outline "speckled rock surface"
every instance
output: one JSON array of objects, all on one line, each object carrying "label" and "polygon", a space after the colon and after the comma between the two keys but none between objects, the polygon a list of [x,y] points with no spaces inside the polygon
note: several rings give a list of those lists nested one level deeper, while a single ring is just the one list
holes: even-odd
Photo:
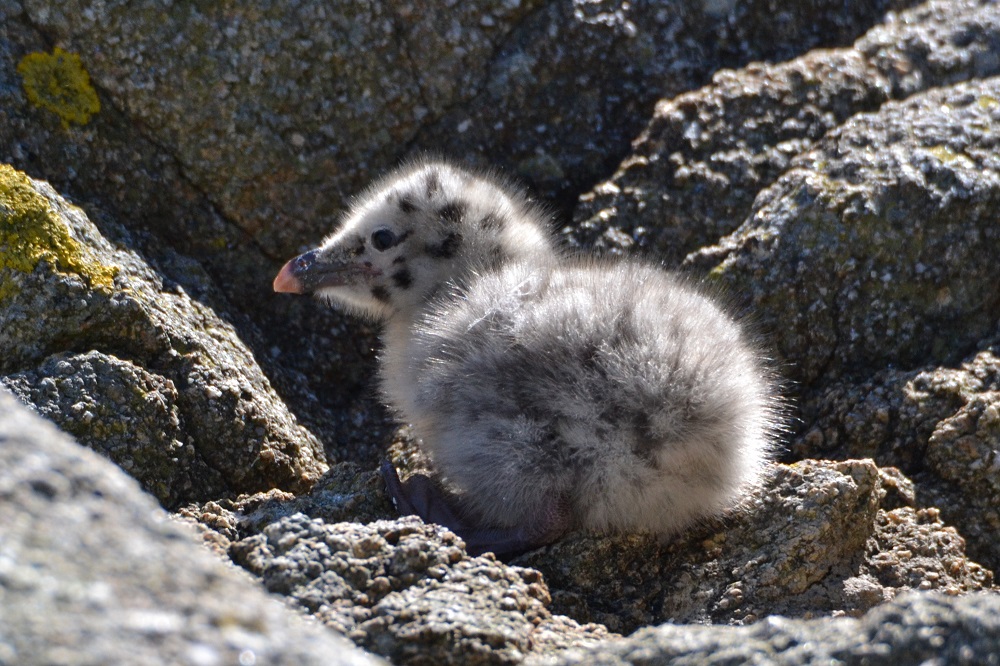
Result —
[{"label": "speckled rock surface", "polygon": [[1000,550],[996,537],[1000,530],[1000,492],[996,486],[1000,427],[996,417],[1000,387],[1000,356],[995,342],[969,357],[959,367],[929,367],[923,370],[881,372],[865,383],[837,383],[802,407],[806,422],[811,424],[793,446],[796,454],[835,457],[871,457],[882,465],[897,466],[913,475],[920,482],[913,501],[921,506],[938,506],[949,523],[958,526],[975,558],[994,569],[1000,568]]},{"label": "speckled rock surface", "polygon": [[936,513],[915,513],[913,509],[880,510],[881,488],[878,471],[870,461],[805,461],[791,466],[778,466],[769,488],[746,513],[729,518],[724,524],[695,530],[665,546],[650,537],[575,537],[519,558],[516,563],[542,570],[553,596],[553,609],[581,620],[601,622],[622,634],[661,622],[745,624],[772,614],[806,617],[821,613],[860,613],[906,589],[943,589],[953,593],[990,588],[993,574],[965,558],[963,539],[939,520]]},{"label": "speckled rock surface", "polygon": [[[575,535],[503,566],[490,558],[468,558],[453,534],[410,517],[367,524],[333,523],[340,511],[327,512],[327,521],[289,512],[310,507],[306,497],[261,497],[181,512],[211,527],[205,534],[216,547],[227,548],[234,560],[260,577],[272,592],[289,595],[298,605],[366,647],[399,663],[515,663],[527,655],[547,654],[608,637],[605,628],[624,633],[661,622],[747,624],[774,614],[806,618],[828,613],[859,615],[909,589],[940,590],[954,596],[992,587],[992,573],[965,557],[963,538],[942,522],[936,509],[880,508],[883,483],[902,484],[899,473],[879,470],[870,461],[806,462],[776,468],[770,489],[750,507],[720,524],[699,528],[667,545],[642,535],[611,536]],[[379,505],[364,474],[350,481],[346,465],[322,483],[340,505]],[[312,515],[324,515],[317,502]],[[577,622],[604,623],[581,627]]]},{"label": "speckled rock surface", "polygon": [[[158,145],[171,146],[186,176],[261,244],[291,255],[303,240],[326,233],[335,208],[370,179],[369,166],[389,167],[411,144],[463,154],[475,146],[498,162],[519,165],[523,174],[556,186],[592,179],[614,154],[624,151],[655,96],[687,89],[719,65],[718,60],[769,57],[780,51],[845,40],[894,3],[878,1],[845,13],[840,2],[815,2],[778,13],[783,40],[751,38],[771,17],[766,2],[734,2],[713,7],[692,3],[679,10],[654,2],[555,2],[504,0],[449,4],[448,12],[431,11],[423,2],[352,2],[329,7],[258,2],[252,9],[231,1],[198,8],[149,2],[119,4],[23,0],[27,22],[85,55],[92,78],[119,109],[126,109]],[[567,93],[577,101],[568,109]]]},{"label": "speckled rock surface", "polygon": [[115,246],[102,236],[84,213],[56,194],[48,184],[35,181],[5,165],[0,165],[0,231],[5,249],[0,264],[0,377],[24,400],[98,450],[107,451],[168,506],[233,492],[250,492],[275,487],[304,490],[326,469],[323,451],[315,438],[288,412],[232,326],[177,285],[169,285],[138,253]]},{"label": "speckled rock surface", "polygon": [[903,590],[938,590],[954,596],[973,590],[989,589],[994,581],[991,571],[968,559],[965,552],[965,542],[955,529],[942,523],[939,509],[914,509],[906,507],[877,514],[874,535],[866,545],[865,559],[858,582],[852,587],[845,585],[846,595],[871,594],[873,581],[877,581],[882,588],[882,599],[869,599],[867,605],[889,599]]},{"label": "speckled rock surface", "polygon": [[693,3],[587,1],[547,2],[508,35],[488,66],[486,83],[468,103],[452,109],[418,135],[418,145],[461,155],[474,151],[528,179],[546,198],[565,203],[616,163],[640,129],[657,97],[669,97],[705,82],[715,69],[762,59],[784,59],[809,48],[845,44],[888,9],[906,6],[913,2],[874,2],[846,7],[835,2],[785,3],[768,0],[733,0]]},{"label": "speckled rock surface", "polygon": [[281,519],[266,527],[261,534],[233,544],[230,549],[234,560],[260,576],[270,591],[286,595],[327,624],[355,640],[359,644],[400,664],[518,664],[528,652],[597,642],[610,636],[604,627],[581,627],[563,617],[555,621],[547,609],[548,593],[537,571],[503,565],[491,557],[467,558],[460,540],[448,531],[412,517],[363,525],[355,523],[330,524],[298,514]]},{"label": "speckled rock surface", "polygon": [[244,576],[200,547],[189,529],[180,528],[118,468],[77,444],[19,404],[8,392],[0,390],[0,664],[228,664],[239,663],[364,665],[383,662],[352,647],[346,640],[297,617]]},{"label": "speckled rock surface", "polygon": [[1000,203],[1000,133],[1000,77],[917,94],[903,102],[888,102],[875,113],[857,115],[794,160],[785,175],[758,196],[747,222],[717,246],[692,255],[694,265],[712,266],[711,277],[745,295],[762,327],[771,332],[778,355],[789,362],[789,374],[806,386],[890,364],[909,366],[931,360],[958,360],[973,345],[995,330],[1000,302],[1000,267],[991,255],[1000,238],[993,212]]},{"label": "speckled rock surface", "polygon": [[910,593],[857,619],[844,618],[808,621],[773,617],[749,627],[707,627],[667,625],[643,630],[622,641],[610,642],[589,650],[572,650],[558,657],[529,659],[527,664],[552,666],[578,664],[605,666],[619,666],[660,663],[688,666],[704,664],[836,664],[887,666],[903,663],[1000,664],[1000,594],[975,594],[962,598],[952,598],[937,594]]},{"label": "speckled rock surface", "polygon": [[994,46],[1000,35],[1000,15],[991,3],[980,0],[937,0],[907,11],[869,31],[849,49],[817,50],[785,63],[752,65],[739,71],[722,70],[704,88],[658,102],[651,120],[613,176],[582,197],[566,235],[573,244],[615,251],[631,251],[641,246],[671,264],[678,265],[686,255],[736,229],[750,213],[757,195],[791,167],[792,158],[809,149],[817,140],[855,114],[874,110],[890,98],[902,98],[932,87],[999,73],[1000,61]]},{"label": "speckled rock surface", "polygon": [[858,111],[875,109],[888,98],[888,84],[877,70],[860,55],[850,50],[812,52],[790,62],[774,65],[755,64],[743,70],[718,72],[708,87],[659,102],[652,120],[633,145],[633,150],[611,178],[583,197],[575,212],[576,223],[564,230],[571,244],[599,250],[625,252],[646,248],[671,264],[678,265],[688,253],[711,243],[740,226],[759,191],[774,181],[803,149]]},{"label": "speckled rock surface", "polygon": [[397,513],[387,493],[381,475],[375,470],[369,470],[355,463],[339,463],[332,466],[307,493],[297,495],[279,490],[274,490],[201,504],[192,504],[177,510],[179,515],[207,528],[206,540],[223,549],[239,539],[258,534],[267,526],[281,519],[298,513],[330,523],[347,522],[368,523],[397,517]]},{"label": "speckled rock surface", "polygon": [[[75,226],[68,237],[42,215],[40,226],[0,227],[0,376],[41,410],[135,475],[160,500],[201,525],[203,540],[226,558],[231,553],[294,600],[400,663],[577,659],[560,652],[608,637],[608,659],[639,661],[642,654],[726,658],[794,663],[830,657],[902,663],[953,654],[947,627],[966,645],[952,660],[984,661],[996,608],[989,596],[963,601],[963,593],[988,587],[997,565],[997,441],[996,154],[1000,5],[984,1],[878,2],[731,0],[696,3],[487,0],[430,11],[426,3],[380,0],[331,5],[0,0],[0,160],[48,182],[80,209],[60,204]],[[329,230],[344,202],[376,174],[424,148],[507,169],[556,205],[565,234],[580,245],[637,251],[723,283],[733,302],[747,304],[765,339],[774,339],[798,406],[787,454],[770,493],[724,523],[702,526],[667,546],[642,536],[575,536],[526,557],[539,572],[463,556],[450,535],[395,518],[375,470],[394,432],[372,389],[375,330],[310,301],[272,295],[269,286],[279,263]],[[100,108],[84,125],[31,97],[42,63],[78,63],[59,90],[86,94],[78,106]],[[642,634],[644,643],[616,642],[594,619],[620,632],[659,622],[755,623],[748,628],[668,626]],[[318,439],[337,464],[308,489],[322,466],[288,467],[296,444],[318,459]],[[365,572],[386,572],[402,559],[413,581],[385,589]],[[938,590],[955,597],[921,596],[877,614],[910,588]],[[420,463],[403,436],[389,457]],[[435,566],[398,554],[404,540]],[[610,177],[572,213],[576,194]],[[777,619],[770,613],[821,618],[813,624]]]},{"label": "speckled rock surface", "polygon": [[[19,1],[0,0],[0,160],[51,183],[57,191],[80,205],[104,235],[117,241],[116,221],[128,226],[127,246],[142,252],[166,282],[180,284],[189,295],[228,317],[267,372],[270,380],[306,426],[322,440],[333,459],[344,459],[348,453],[376,458],[378,446],[370,440],[384,418],[364,383],[371,370],[373,338],[370,327],[347,321],[341,315],[306,300],[266,297],[279,261],[270,248],[258,244],[236,223],[222,214],[198,182],[192,182],[168,147],[109,101],[101,88],[97,91],[104,104],[87,125],[63,128],[57,115],[30,105],[15,67],[30,54],[48,53],[52,42],[33,26]],[[90,68],[90,59],[84,57],[83,67]]]},{"label": "speckled rock surface", "polygon": [[426,117],[462,101],[482,78],[485,61],[503,35],[533,7],[531,2],[454,3],[449,12],[431,12],[420,3],[353,2],[332,6],[264,2],[250,7],[232,1],[203,6],[149,2],[116,4],[27,0],[23,5],[29,22],[88,55],[90,73],[99,87],[137,122],[143,123],[155,143],[172,146],[183,171],[225,214],[278,256],[292,253],[304,240],[328,229],[345,193],[360,189],[369,175],[361,164],[392,162]]},{"label": "speckled rock surface", "polygon": [[[877,0],[845,9],[842,0],[818,0],[793,5],[767,0],[686,3],[538,0],[493,0],[447,4],[447,11],[431,11],[425,2],[401,0],[357,1],[322,7],[267,2],[248,7],[232,2],[194,7],[148,1],[128,3],[3,0],[0,4],[0,159],[52,184],[63,193],[128,225],[147,256],[158,261],[165,247],[197,259],[216,283],[203,297],[227,296],[226,310],[301,421],[322,439],[332,458],[376,460],[379,452],[370,437],[389,437],[385,416],[370,394],[372,329],[300,300],[263,297],[280,262],[329,231],[345,202],[367,183],[406,156],[426,151],[443,152],[480,165],[504,166],[568,209],[579,191],[603,177],[625,152],[656,99],[703,83],[720,65],[735,66],[758,58],[784,58],[809,48],[849,43],[891,8],[913,4],[913,0]],[[54,45],[79,54],[102,105],[87,125],[62,128],[59,116],[29,104],[16,67],[27,55],[50,52]],[[190,289],[182,272],[170,276]]]},{"label": "speckled rock surface", "polygon": [[185,499],[226,494],[226,485],[221,474],[198,456],[194,446],[186,444],[188,437],[182,428],[177,390],[173,382],[113,356],[92,351],[80,355],[58,354],[48,357],[38,368],[4,377],[3,383],[36,411],[57,424],[93,450],[101,452],[135,478],[166,506],[174,506]]}]

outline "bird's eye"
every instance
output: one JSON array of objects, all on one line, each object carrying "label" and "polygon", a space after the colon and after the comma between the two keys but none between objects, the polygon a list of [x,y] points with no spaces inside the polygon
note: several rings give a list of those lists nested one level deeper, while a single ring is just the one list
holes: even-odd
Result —
[{"label": "bird's eye", "polygon": [[371,243],[373,248],[379,251],[383,251],[395,245],[397,241],[396,235],[391,230],[386,228],[382,228],[373,232],[371,236]]}]

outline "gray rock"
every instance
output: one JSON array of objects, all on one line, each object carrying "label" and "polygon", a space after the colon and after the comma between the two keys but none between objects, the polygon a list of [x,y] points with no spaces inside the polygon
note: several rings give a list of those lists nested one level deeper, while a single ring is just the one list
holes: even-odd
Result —
[{"label": "gray rock", "polygon": [[[111,451],[169,507],[183,501],[214,498],[228,492],[251,492],[275,487],[304,490],[325,470],[324,454],[317,440],[288,412],[232,326],[176,285],[168,286],[137,252],[115,247],[103,237],[80,209],[69,204],[46,183],[35,181],[5,165],[0,165],[0,243],[7,248],[0,262],[0,374],[20,396],[98,450]],[[45,359],[66,349],[95,350],[101,354],[61,356]],[[130,436],[134,423],[138,436]]]},{"label": "gray rock", "polygon": [[472,149],[530,180],[546,198],[564,201],[610,169],[626,152],[657,98],[670,97],[703,83],[718,67],[762,59],[781,59],[815,46],[847,43],[890,8],[910,3],[878,2],[852,6],[848,11],[832,2],[797,4],[735,0],[728,2],[685,3],[551,2],[529,17],[509,35],[489,67],[486,85],[468,104],[458,106],[417,136],[419,145],[464,156]]},{"label": "gray rock", "polygon": [[992,587],[992,573],[966,558],[963,539],[941,522],[935,511],[921,513],[907,507],[887,512],[879,509],[881,491],[879,470],[869,461],[804,461],[793,466],[778,466],[768,489],[741,513],[728,519],[725,524],[699,528],[664,546],[645,536],[600,537],[579,535],[517,559],[515,563],[540,569],[553,594],[553,610],[583,621],[601,622],[621,634],[666,621],[678,623],[746,624],[774,614],[803,617],[821,613],[860,613],[908,589],[942,589],[954,594]]},{"label": "gray rock", "polygon": [[[875,581],[881,589],[881,597],[859,607],[864,610],[905,590],[938,590],[953,596],[972,591],[990,589],[994,581],[992,572],[967,558],[965,550],[965,541],[954,527],[946,526],[940,519],[941,512],[935,508],[918,510],[904,507],[877,514],[873,538],[866,543],[865,558],[857,578],[866,581],[866,590],[874,589]],[[849,602],[856,592],[845,584],[845,595]]]},{"label": "gray rock", "polygon": [[981,560],[995,569],[1000,568],[1000,545],[996,536],[1000,533],[1000,426],[1000,393],[994,392],[974,396],[953,415],[938,423],[928,442],[927,457],[929,471],[942,480],[941,488],[928,503],[943,507],[944,515],[954,524],[961,527],[962,533],[974,546],[974,551]]},{"label": "gray rock", "polygon": [[[126,245],[142,251],[161,273],[230,318],[302,423],[323,440],[332,458],[373,462],[390,430],[370,391],[372,331],[304,300],[263,297],[279,264],[330,229],[349,196],[405,156],[430,149],[519,173],[547,197],[556,194],[566,204],[619,161],[656,99],[703,83],[721,64],[735,66],[754,59],[787,57],[816,45],[847,44],[890,9],[912,4],[913,0],[877,0],[844,8],[842,0],[819,0],[791,5],[770,0],[741,0],[686,4],[504,0],[449,4],[446,12],[428,12],[418,3],[384,0],[319,8],[275,3],[220,3],[195,9],[155,2],[121,3],[6,0],[0,3],[0,161],[9,162],[81,203],[106,236],[113,235],[101,217],[128,223],[132,237]],[[28,101],[18,66],[30,55],[48,53],[54,44],[78,55],[102,106],[86,125],[63,126],[59,116]],[[172,260],[170,248],[198,261],[210,277],[211,286],[192,284],[189,271]]]},{"label": "gray rock", "polygon": [[[369,371],[373,337],[363,326],[347,325],[344,318],[305,299],[264,298],[282,255],[258,244],[243,229],[222,214],[164,146],[140,123],[135,123],[98,89],[101,109],[86,125],[63,128],[56,113],[35,107],[26,97],[23,78],[15,67],[30,55],[49,54],[53,45],[30,22],[20,2],[0,2],[0,162],[8,162],[36,178],[50,182],[59,193],[81,205],[106,238],[142,253],[167,284],[180,284],[189,295],[228,318],[255,353],[271,381],[306,426],[322,439],[334,459],[363,455],[375,459],[377,447],[370,439],[384,415],[362,386]],[[116,221],[129,226],[125,236]],[[81,58],[86,71],[90,60]]]},{"label": "gray rock", "polygon": [[224,550],[233,542],[258,534],[266,527],[285,517],[301,514],[330,523],[348,522],[366,523],[394,518],[398,515],[386,490],[384,481],[377,470],[368,470],[357,464],[344,462],[333,465],[307,493],[296,495],[283,491],[275,490],[181,507],[177,514],[210,530],[207,539]]},{"label": "gray rock", "polygon": [[577,664],[616,666],[661,663],[676,665],[714,664],[862,664],[870,666],[925,663],[930,664],[1000,664],[1000,595],[983,593],[956,598],[936,593],[909,593],[895,601],[873,610],[860,619],[793,620],[773,617],[748,627],[707,627],[668,625],[643,630],[626,639],[549,658],[530,658],[525,664],[551,666]]},{"label": "gray rock", "polygon": [[[559,660],[559,651],[613,638],[604,628],[576,623],[596,619],[622,631],[665,620],[756,624],[750,628],[661,627],[627,649],[628,661],[644,653],[706,659],[905,661],[932,658],[935,644],[952,660],[986,661],[995,602],[921,597],[859,622],[827,619],[811,624],[764,616],[858,615],[910,588],[935,588],[954,595],[989,587],[992,577],[964,552],[997,567],[995,350],[996,270],[991,265],[996,197],[997,6],[989,2],[934,0],[868,29],[885,11],[911,2],[720,0],[694,4],[507,1],[450,5],[444,13],[389,0],[332,7],[221,4],[0,1],[0,159],[49,182],[83,206],[87,217],[46,190],[41,196],[71,221],[68,237],[41,214],[43,233],[0,233],[0,376],[33,404],[134,474],[165,503],[202,523],[202,538],[219,552],[233,554],[277,589],[400,662]],[[308,301],[265,296],[278,263],[329,228],[347,197],[403,155],[429,148],[503,166],[565,202],[621,161],[657,97],[665,97],[621,172],[580,206],[575,240],[616,250],[643,244],[660,259],[708,274],[750,300],[800,384],[803,422],[788,457],[871,457],[900,471],[857,461],[780,467],[772,492],[723,525],[706,525],[665,546],[644,537],[575,536],[530,557],[536,571],[458,555],[453,537],[407,520],[358,525],[393,516],[373,465],[391,434],[370,390],[372,332]],[[69,124],[29,100],[18,64],[57,45],[79,53],[102,108],[86,125]],[[292,421],[284,401],[342,463],[308,489],[321,470],[316,441]],[[0,611],[42,628],[51,606],[3,605]],[[943,630],[951,625],[968,646],[954,653]],[[845,45],[869,29],[851,48],[800,54],[815,45]],[[397,565],[403,570],[387,592],[379,574]],[[701,249],[746,222],[745,227],[712,250]],[[682,647],[716,645],[712,655]],[[750,59],[792,62],[744,66]]]},{"label": "gray rock", "polygon": [[943,516],[968,540],[970,555],[995,570],[1000,567],[1000,547],[995,536],[1000,532],[1000,490],[997,486],[997,435],[996,414],[1000,404],[1000,357],[995,343],[986,346],[957,367],[933,367],[907,372],[890,370],[879,373],[863,383],[837,382],[803,406],[803,416],[809,425],[792,446],[797,455],[819,455],[836,458],[869,457],[886,466],[896,466],[909,471],[921,482],[913,501],[921,506],[940,507]]},{"label": "gray rock", "polygon": [[[667,545],[643,535],[605,536],[579,534],[519,558],[512,568],[488,558],[467,558],[453,534],[411,518],[371,523],[330,523],[287,512],[309,506],[304,498],[278,497],[248,501],[241,513],[208,506],[188,514],[220,532],[209,539],[262,579],[270,591],[290,596],[296,603],[367,648],[401,663],[512,663],[527,655],[553,652],[608,637],[600,626],[580,627],[575,621],[601,623],[624,634],[660,622],[744,624],[775,614],[801,618],[823,613],[858,615],[908,589],[939,590],[955,595],[992,587],[992,573],[966,558],[963,538],[940,520],[937,509],[879,509],[882,479],[888,477],[869,461],[809,462],[776,468],[771,488],[725,523],[698,528]],[[367,482],[358,480],[344,496],[359,501]],[[260,528],[264,515],[279,516],[254,536],[240,538]],[[535,634],[544,625],[545,639]]]},{"label": "gray rock", "polygon": [[555,618],[547,611],[548,593],[538,571],[503,565],[491,557],[467,558],[460,540],[441,526],[425,525],[415,516],[363,525],[355,523],[326,524],[298,513],[268,525],[261,534],[233,544],[229,549],[235,561],[260,576],[270,591],[283,594],[359,644],[400,664],[517,664],[532,650],[552,651],[573,645],[592,644],[610,635],[603,627],[581,627],[567,618]]},{"label": "gray rock", "polygon": [[691,264],[711,269],[710,276],[731,291],[745,294],[750,307],[788,366],[788,374],[806,387],[891,364],[910,367],[933,360],[958,359],[973,345],[995,330],[1000,302],[1000,265],[990,256],[1000,237],[991,212],[1000,204],[1000,163],[997,159],[1000,121],[1000,77],[917,94],[903,102],[888,102],[875,113],[859,114],[794,160],[785,175],[759,195],[745,224],[714,248],[702,250],[688,258]]},{"label": "gray rock", "polygon": [[575,212],[576,224],[565,231],[574,244],[616,251],[629,251],[638,246],[654,250],[659,258],[677,265],[686,255],[736,229],[749,215],[756,196],[789,168],[794,157],[808,150],[816,141],[857,113],[873,111],[890,98],[903,98],[928,88],[1000,73],[995,44],[1000,35],[1000,14],[993,5],[975,0],[937,0],[893,16],[873,28],[850,48],[814,51],[782,64],[755,64],[737,71],[723,70],[715,74],[709,86],[659,102],[652,118],[613,177],[583,196]]},{"label": "gray rock", "polygon": [[963,81],[994,76],[1000,71],[1000,55],[996,48],[996,40],[1000,30],[1000,13],[991,2],[984,0],[932,0],[915,5],[912,9],[887,15],[886,21],[875,26],[854,43],[854,48],[889,79],[892,98],[901,99],[929,88],[949,85]]},{"label": "gray rock", "polygon": [[409,3],[352,3],[327,7],[268,2],[249,7],[231,1],[198,8],[149,2],[117,6],[78,0],[69,3],[29,0],[23,3],[29,21],[87,55],[87,66],[95,82],[118,108],[127,109],[132,122],[143,124],[156,144],[168,146],[184,172],[226,215],[279,255],[292,255],[304,238],[315,238],[329,229],[338,206],[370,176],[365,163],[386,165],[395,160],[426,117],[463,101],[481,80],[485,64],[500,38],[536,4],[531,2],[493,2],[455,5],[449,12],[428,12]]},{"label": "gray rock", "polygon": [[678,265],[688,253],[710,244],[737,228],[744,220],[758,192],[781,176],[797,154],[858,111],[875,109],[888,98],[889,82],[857,52],[846,49],[811,52],[790,62],[775,65],[755,64],[739,71],[721,70],[707,87],[659,102],[649,124],[634,142],[631,154],[621,163],[613,177],[582,196],[575,213],[576,224],[563,230],[570,244],[603,251],[624,252],[646,249],[670,264]]},{"label": "gray rock", "polygon": [[551,188],[592,180],[624,151],[657,96],[690,88],[725,60],[763,58],[824,43],[849,41],[896,3],[883,0],[846,13],[836,0],[771,11],[768,2],[746,1],[673,7],[659,3],[500,1],[451,4],[447,12],[428,12],[420,3],[382,1],[322,7],[265,2],[250,8],[228,1],[197,9],[151,2],[120,4],[26,0],[23,4],[28,23],[84,55],[91,77],[113,105],[127,113],[157,145],[169,147],[185,176],[263,246],[291,257],[302,241],[326,233],[339,206],[374,175],[369,169],[386,169],[414,146],[465,154],[480,151]]},{"label": "gray rock", "polygon": [[4,384],[37,412],[57,424],[64,430],[92,449],[102,453],[135,478],[164,505],[170,507],[193,498],[226,494],[226,485],[220,473],[199,457],[181,422],[178,391],[172,381],[115,357],[92,351],[80,355],[58,354],[49,357],[37,368],[3,377]]},{"label": "gray rock", "polygon": [[197,545],[190,530],[178,526],[122,472],[27,411],[5,390],[0,392],[0,552],[0,664],[227,664],[251,662],[281,664],[377,664],[381,660],[362,653],[341,637],[306,622]]}]

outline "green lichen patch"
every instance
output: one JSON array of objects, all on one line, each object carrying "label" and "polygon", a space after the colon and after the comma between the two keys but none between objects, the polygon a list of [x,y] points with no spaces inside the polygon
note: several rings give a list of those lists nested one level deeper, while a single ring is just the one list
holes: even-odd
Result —
[{"label": "green lichen patch", "polygon": [[23,79],[23,87],[29,100],[33,105],[53,112],[60,117],[63,127],[68,129],[71,122],[84,126],[93,115],[100,111],[100,102],[87,72],[83,67],[79,56],[56,47],[52,53],[34,52],[25,56],[18,65],[17,70]]},{"label": "green lichen patch", "polygon": [[[45,260],[57,271],[76,274],[84,278],[92,289],[109,292],[119,267],[87,259],[84,247],[72,236],[66,223],[51,206],[48,200],[35,189],[30,178],[8,165],[0,164],[0,270],[13,270],[25,273],[31,273],[40,261]],[[14,287],[9,280],[0,280],[0,303],[12,295]]]}]

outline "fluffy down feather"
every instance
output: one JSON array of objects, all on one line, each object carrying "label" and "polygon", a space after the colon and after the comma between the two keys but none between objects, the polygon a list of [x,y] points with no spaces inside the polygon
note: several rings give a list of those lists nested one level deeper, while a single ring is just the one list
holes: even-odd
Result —
[{"label": "fluffy down feather", "polygon": [[275,291],[312,292],[357,313],[384,321],[380,376],[382,394],[401,420],[413,425],[449,494],[425,477],[401,483],[390,465],[382,467],[399,509],[448,525],[466,539],[470,552],[514,553],[551,541],[569,529],[651,531],[667,537],[701,519],[722,514],[739,505],[758,488],[774,450],[782,413],[777,384],[763,357],[739,323],[700,290],[673,274],[632,259],[599,260],[568,256],[554,247],[544,211],[506,181],[436,161],[421,161],[403,168],[369,189],[320,248],[289,261],[275,280]]}]

